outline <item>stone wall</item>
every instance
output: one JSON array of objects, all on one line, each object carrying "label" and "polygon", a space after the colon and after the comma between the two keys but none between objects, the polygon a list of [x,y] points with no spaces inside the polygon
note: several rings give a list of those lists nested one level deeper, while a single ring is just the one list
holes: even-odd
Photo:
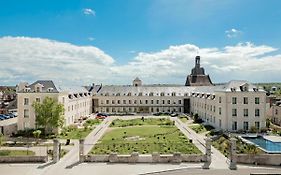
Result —
[{"label": "stone wall", "polygon": [[166,155],[161,155],[158,153],[154,153],[151,155],[140,155],[136,152],[129,155],[119,155],[115,153],[112,153],[108,155],[86,155],[84,161],[87,162],[101,162],[122,163],[171,163],[192,162],[204,162],[205,158],[204,155],[190,154],[183,154],[177,153]]},{"label": "stone wall", "polygon": [[272,165],[281,166],[281,155],[279,154],[256,154],[258,155],[252,154],[237,154],[237,163],[253,164],[260,165]]},{"label": "stone wall", "polygon": [[47,156],[0,156],[0,163],[35,163],[42,162],[44,163],[48,161],[48,160]]}]

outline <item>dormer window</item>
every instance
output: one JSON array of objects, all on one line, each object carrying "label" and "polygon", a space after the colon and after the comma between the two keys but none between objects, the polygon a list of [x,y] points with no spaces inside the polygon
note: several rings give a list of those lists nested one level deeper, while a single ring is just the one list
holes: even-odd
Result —
[{"label": "dormer window", "polygon": [[243,93],[244,92],[248,91],[249,85],[246,83],[242,85],[241,84],[240,89]]},{"label": "dormer window", "polygon": [[163,92],[159,95],[161,96],[165,96],[165,93]]},{"label": "dormer window", "polygon": [[172,96],[176,96],[176,93],[174,92],[173,91]]},{"label": "dormer window", "polygon": [[231,92],[235,92],[236,90],[236,88],[234,86],[232,89],[231,87]]},{"label": "dormer window", "polygon": [[116,96],[120,96],[120,93],[116,93]]},{"label": "dormer window", "polygon": [[47,91],[49,92],[53,92],[53,88],[48,88]]},{"label": "dormer window", "polygon": [[142,92],[141,91],[138,95],[138,96],[142,96]]},{"label": "dormer window", "polygon": [[149,96],[153,96],[153,93],[151,92],[150,91]]},{"label": "dormer window", "polygon": [[26,92],[30,92],[31,90],[31,88],[25,88],[24,91]]},{"label": "dormer window", "polygon": [[131,96],[131,92],[130,93],[129,91],[128,96]]}]

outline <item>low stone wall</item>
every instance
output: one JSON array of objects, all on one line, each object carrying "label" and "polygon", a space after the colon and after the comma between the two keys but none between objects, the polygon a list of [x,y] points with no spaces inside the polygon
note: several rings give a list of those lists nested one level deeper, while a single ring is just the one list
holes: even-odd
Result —
[{"label": "low stone wall", "polygon": [[48,161],[48,157],[46,156],[0,156],[0,163],[36,163],[40,162],[44,163]]},{"label": "low stone wall", "polygon": [[260,165],[270,165],[281,166],[281,155],[279,154],[246,154],[237,154],[237,163],[253,164]]},{"label": "low stone wall", "polygon": [[101,162],[122,163],[171,163],[192,162],[203,162],[205,161],[205,157],[204,155],[190,154],[192,155],[187,154],[183,154],[177,153],[166,155],[161,155],[158,153],[154,153],[151,155],[140,155],[136,152],[129,155],[119,155],[115,153],[112,153],[108,155],[86,155],[84,161],[87,162]]}]

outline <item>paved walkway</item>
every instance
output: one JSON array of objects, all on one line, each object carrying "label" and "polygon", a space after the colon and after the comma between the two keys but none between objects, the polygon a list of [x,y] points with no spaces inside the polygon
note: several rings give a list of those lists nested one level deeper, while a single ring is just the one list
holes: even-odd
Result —
[{"label": "paved walkway", "polygon": [[[175,125],[189,138],[193,140],[193,142],[198,148],[202,153],[205,153],[205,140],[206,136],[198,134],[190,128],[178,118],[176,117],[170,117],[172,118],[170,119],[175,121]],[[210,167],[210,168],[223,169],[228,169],[227,158],[215,148],[213,146],[211,147],[212,153],[212,161]]]}]

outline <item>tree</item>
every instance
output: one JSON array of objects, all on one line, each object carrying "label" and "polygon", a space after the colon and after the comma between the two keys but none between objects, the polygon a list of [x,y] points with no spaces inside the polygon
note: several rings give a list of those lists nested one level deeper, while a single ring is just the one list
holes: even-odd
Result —
[{"label": "tree", "polygon": [[269,128],[270,126],[271,121],[268,117],[266,120],[266,127]]},{"label": "tree", "polygon": [[36,127],[39,128],[43,128],[46,134],[47,133],[52,133],[54,129],[56,129],[63,126],[64,120],[63,115],[64,109],[63,105],[56,102],[53,98],[47,97],[43,100],[43,102],[42,103],[38,102],[34,102],[33,104],[34,110],[35,108],[36,122]]}]

